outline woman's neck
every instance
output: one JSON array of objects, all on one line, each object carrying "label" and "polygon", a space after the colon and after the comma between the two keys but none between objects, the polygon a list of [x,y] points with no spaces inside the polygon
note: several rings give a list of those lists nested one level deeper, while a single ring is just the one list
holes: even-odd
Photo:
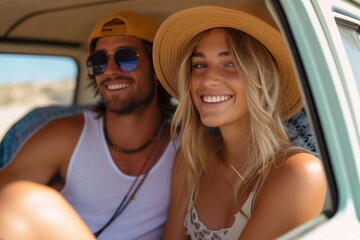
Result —
[{"label": "woman's neck", "polygon": [[250,122],[248,117],[247,117],[239,120],[239,121],[228,124],[220,127],[221,134],[223,139],[223,150],[224,156],[229,163],[236,165],[241,165],[241,162],[246,161],[246,157],[247,151],[249,147],[250,141]]}]

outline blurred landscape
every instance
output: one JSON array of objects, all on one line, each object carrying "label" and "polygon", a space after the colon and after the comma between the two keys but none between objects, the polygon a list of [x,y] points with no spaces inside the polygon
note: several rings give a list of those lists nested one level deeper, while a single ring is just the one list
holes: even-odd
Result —
[{"label": "blurred landscape", "polygon": [[8,84],[0,84],[0,140],[5,135],[9,128],[25,114],[36,107],[44,106],[52,104],[70,104],[72,101],[75,85],[75,80],[55,81],[48,80],[46,81],[26,83]]}]

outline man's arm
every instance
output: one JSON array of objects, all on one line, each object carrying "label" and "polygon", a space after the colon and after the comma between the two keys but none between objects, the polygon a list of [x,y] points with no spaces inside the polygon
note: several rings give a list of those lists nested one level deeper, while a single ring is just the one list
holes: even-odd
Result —
[{"label": "man's arm", "polygon": [[46,184],[58,173],[64,178],[66,177],[67,166],[80,135],[84,121],[82,114],[74,116],[56,119],[47,124],[31,136],[23,145],[9,164],[4,169],[0,170],[0,188],[9,183],[18,180],[27,180],[36,182]]},{"label": "man's arm", "polygon": [[81,218],[68,202],[64,199],[60,193],[51,188],[41,185],[25,181],[19,181],[8,185],[0,191],[0,239],[19,239],[36,240],[40,239],[55,240],[72,239],[95,240],[93,235]]}]

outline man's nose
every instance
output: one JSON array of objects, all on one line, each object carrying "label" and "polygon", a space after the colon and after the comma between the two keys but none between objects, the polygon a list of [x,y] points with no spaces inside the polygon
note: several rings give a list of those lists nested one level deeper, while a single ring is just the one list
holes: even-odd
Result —
[{"label": "man's nose", "polygon": [[120,67],[118,67],[117,63],[116,65],[114,54],[111,54],[107,56],[107,62],[106,67],[104,73],[105,74],[113,73],[114,72],[121,71]]}]

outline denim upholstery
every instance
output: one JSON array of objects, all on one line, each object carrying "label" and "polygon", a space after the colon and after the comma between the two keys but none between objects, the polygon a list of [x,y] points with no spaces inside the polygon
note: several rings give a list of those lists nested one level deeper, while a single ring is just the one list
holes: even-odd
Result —
[{"label": "denim upholstery", "polygon": [[310,125],[310,123],[306,114],[305,109],[302,109],[294,116],[284,123],[285,126],[290,140],[294,145],[302,147],[306,149],[311,152],[318,157],[319,157],[319,155],[316,148],[316,144],[314,135]]}]

